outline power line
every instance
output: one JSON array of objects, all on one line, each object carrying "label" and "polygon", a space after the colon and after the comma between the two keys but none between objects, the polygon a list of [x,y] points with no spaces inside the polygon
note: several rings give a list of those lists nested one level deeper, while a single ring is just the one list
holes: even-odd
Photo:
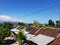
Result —
[{"label": "power line", "polygon": [[[49,7],[42,10],[38,11],[28,14],[29,15],[31,15],[43,12],[55,7],[59,5],[60,5],[60,4],[56,4],[58,5],[54,5]],[[26,15],[25,14],[25,16],[26,16]]]}]

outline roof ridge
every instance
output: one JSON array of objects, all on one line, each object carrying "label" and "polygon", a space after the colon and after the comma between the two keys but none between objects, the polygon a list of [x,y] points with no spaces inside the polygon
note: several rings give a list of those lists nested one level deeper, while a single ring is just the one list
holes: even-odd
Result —
[{"label": "roof ridge", "polygon": [[58,39],[60,35],[60,32],[57,36]]},{"label": "roof ridge", "polygon": [[33,34],[35,34],[42,29],[40,28]]}]

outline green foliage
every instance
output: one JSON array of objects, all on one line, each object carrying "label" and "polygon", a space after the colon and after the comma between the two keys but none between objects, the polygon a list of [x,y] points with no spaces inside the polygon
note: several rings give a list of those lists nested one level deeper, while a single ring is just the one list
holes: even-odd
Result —
[{"label": "green foliage", "polygon": [[2,25],[3,28],[7,28],[11,29],[13,25],[12,23],[8,22],[4,22]]},{"label": "green foliage", "polygon": [[22,22],[18,22],[18,25],[25,26],[27,26],[27,24]]},{"label": "green foliage", "polygon": [[9,28],[5,28],[1,27],[0,30],[0,44],[2,44],[4,38],[10,36],[11,33]]},{"label": "green foliage", "polygon": [[32,24],[34,23],[30,23],[26,25],[31,26],[34,25]]},{"label": "green foliage", "polygon": [[22,40],[24,36],[24,31],[21,29],[20,29],[17,35],[18,37],[18,41],[20,45],[22,42]]},{"label": "green foliage", "polygon": [[38,27],[40,26],[40,23],[38,21],[34,20],[33,26]]},{"label": "green foliage", "polygon": [[52,22],[51,18],[48,22],[48,25],[52,27],[55,27],[55,24],[53,20]]},{"label": "green foliage", "polygon": [[0,45],[2,45],[3,39],[3,38],[0,34]]},{"label": "green foliage", "polygon": [[60,28],[60,20],[57,20],[56,23],[56,27]]},{"label": "green foliage", "polygon": [[0,24],[0,28],[2,26],[1,22]]}]

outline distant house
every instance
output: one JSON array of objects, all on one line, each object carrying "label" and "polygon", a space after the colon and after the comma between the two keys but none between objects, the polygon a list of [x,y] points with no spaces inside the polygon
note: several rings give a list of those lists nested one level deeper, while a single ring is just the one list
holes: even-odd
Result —
[{"label": "distant house", "polygon": [[18,33],[19,29],[23,29],[25,27],[21,26],[17,26],[12,29],[11,30],[12,32],[17,33]]}]

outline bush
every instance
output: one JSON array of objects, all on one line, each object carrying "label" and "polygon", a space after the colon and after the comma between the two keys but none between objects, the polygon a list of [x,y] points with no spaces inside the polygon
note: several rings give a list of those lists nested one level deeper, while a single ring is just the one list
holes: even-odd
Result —
[{"label": "bush", "polygon": [[19,45],[22,45],[22,40],[24,36],[24,33],[22,29],[20,29],[17,35],[18,37],[18,39]]},{"label": "bush", "polygon": [[0,31],[0,44],[4,43],[3,42],[3,39],[6,37],[10,36],[11,33],[9,28],[2,28],[1,26]]}]

